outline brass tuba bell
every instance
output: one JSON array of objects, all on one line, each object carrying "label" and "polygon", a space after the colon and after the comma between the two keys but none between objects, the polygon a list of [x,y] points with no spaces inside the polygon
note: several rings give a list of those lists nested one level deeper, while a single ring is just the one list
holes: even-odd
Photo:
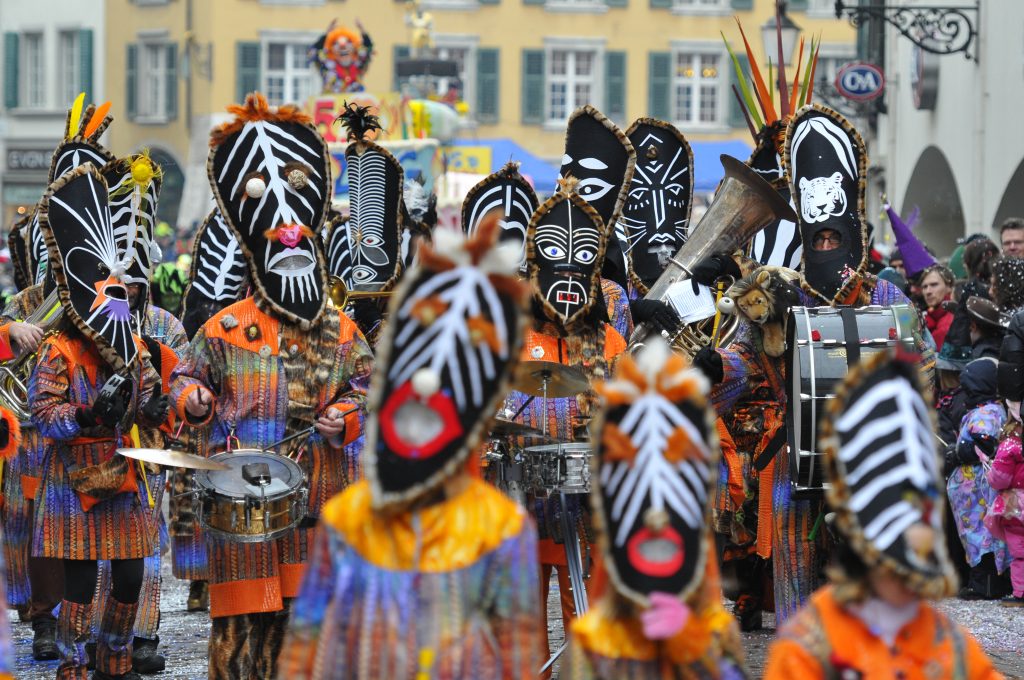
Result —
[{"label": "brass tuba bell", "polygon": [[392,295],[392,291],[351,291],[341,277],[334,275],[328,275],[327,293],[330,300],[334,307],[342,310],[351,302],[358,299],[381,298],[387,298]]}]

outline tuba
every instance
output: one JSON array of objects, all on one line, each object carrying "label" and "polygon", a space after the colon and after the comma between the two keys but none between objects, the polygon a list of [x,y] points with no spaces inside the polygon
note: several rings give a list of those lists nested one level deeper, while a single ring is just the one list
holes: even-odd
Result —
[{"label": "tuba", "polygon": [[[32,361],[36,355],[36,351],[29,351],[0,365],[0,403],[9,410],[23,423],[28,422],[31,415],[29,411],[27,389],[28,376],[32,367]],[[38,326],[44,331],[44,337],[56,330],[64,317],[64,313],[58,296],[58,292],[55,287],[35,311],[23,321]]]},{"label": "tuba", "polygon": [[[789,204],[772,186],[744,164],[733,157],[722,155],[720,159],[725,170],[725,176],[707,211],[686,241],[669,261],[665,269],[644,298],[665,301],[671,286],[692,276],[692,267],[715,253],[731,253],[749,241],[757,232],[779,219],[798,221]],[[673,348],[691,357],[701,348],[713,342],[708,326],[714,322],[713,318],[682,325],[667,338]],[[641,322],[630,337],[629,349],[631,353],[641,347],[651,331],[647,324]],[[729,320],[730,327],[724,334],[727,338],[735,327],[735,317]]]},{"label": "tuba", "polygon": [[394,291],[354,291],[349,289],[345,282],[341,277],[334,275],[328,275],[328,281],[327,292],[330,300],[333,305],[340,310],[344,310],[347,306],[349,302],[360,299],[379,298],[390,298]]}]

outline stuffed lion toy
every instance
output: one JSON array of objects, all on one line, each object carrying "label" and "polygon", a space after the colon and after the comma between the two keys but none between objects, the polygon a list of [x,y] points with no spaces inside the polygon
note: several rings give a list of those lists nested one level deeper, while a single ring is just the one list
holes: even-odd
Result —
[{"label": "stuffed lion toy", "polygon": [[788,267],[762,266],[733,284],[718,303],[719,310],[723,313],[740,315],[761,329],[765,353],[772,357],[782,356],[785,348],[785,326],[788,309],[801,304],[799,291],[793,283],[799,280],[799,274]]}]

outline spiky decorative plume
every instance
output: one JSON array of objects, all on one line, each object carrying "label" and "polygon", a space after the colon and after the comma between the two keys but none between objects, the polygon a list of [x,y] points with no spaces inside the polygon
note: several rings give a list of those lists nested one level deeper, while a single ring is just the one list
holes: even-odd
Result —
[{"label": "spiky decorative plume", "polygon": [[378,115],[371,114],[369,106],[361,106],[354,102],[345,102],[343,110],[336,119],[346,129],[348,141],[360,142],[367,141],[366,137],[369,133],[382,130]]}]

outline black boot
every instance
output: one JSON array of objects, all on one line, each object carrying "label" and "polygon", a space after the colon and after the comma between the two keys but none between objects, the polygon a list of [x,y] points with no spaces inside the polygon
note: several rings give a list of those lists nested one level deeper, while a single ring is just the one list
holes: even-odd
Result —
[{"label": "black boot", "polygon": [[93,671],[92,680],[142,680],[142,677],[137,673],[133,671],[130,671],[124,674],[118,675],[111,675],[98,670]]},{"label": "black boot", "polygon": [[87,659],[87,670],[95,670],[97,644],[94,642],[87,642],[85,648]]},{"label": "black boot", "polygon": [[187,611],[192,612],[206,611],[209,607],[209,597],[208,582],[204,580],[196,580],[191,582],[187,604]]},{"label": "black boot", "polygon": [[39,661],[51,661],[59,658],[59,651],[56,641],[56,620],[49,617],[39,618],[32,622],[34,637],[32,645],[32,652],[34,660]]},{"label": "black boot", "polygon": [[135,637],[134,639],[132,657],[132,669],[138,673],[145,674],[152,674],[160,672],[165,669],[165,658],[157,652],[157,647],[159,643],[159,636],[155,639],[150,639]]}]

